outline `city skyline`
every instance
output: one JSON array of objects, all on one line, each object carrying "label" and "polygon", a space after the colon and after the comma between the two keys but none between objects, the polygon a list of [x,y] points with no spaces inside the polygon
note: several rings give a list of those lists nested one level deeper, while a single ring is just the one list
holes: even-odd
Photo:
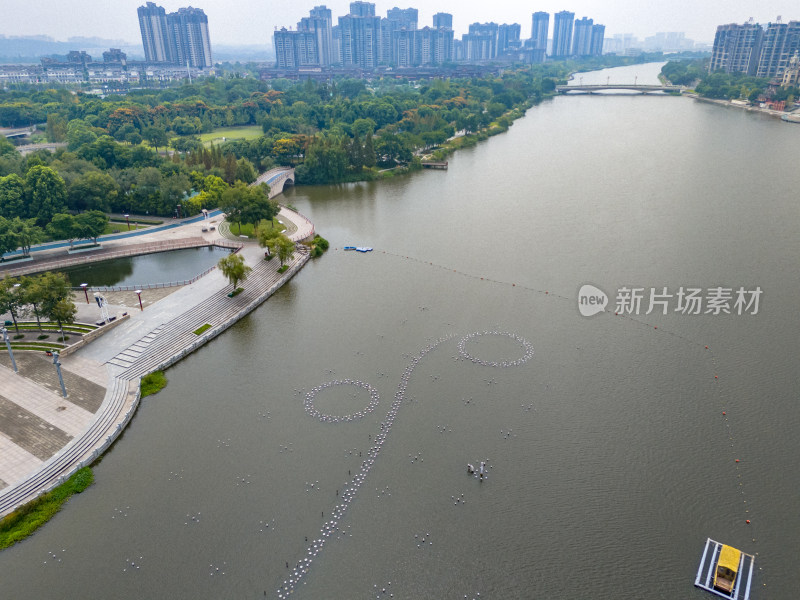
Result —
[{"label": "city skyline", "polygon": [[[531,17],[536,10],[552,14],[565,10],[574,13],[576,19],[586,16],[606,25],[606,37],[630,32],[639,37],[651,36],[659,32],[680,31],[696,41],[709,43],[713,41],[717,26],[729,23],[743,23],[751,17],[758,23],[774,22],[779,15],[786,21],[798,18],[796,3],[788,0],[773,0],[756,4],[751,2],[709,2],[699,6],[691,0],[673,0],[643,9],[640,3],[629,0],[597,3],[586,0],[548,0],[528,5],[515,1],[502,0],[495,3],[449,0],[438,0],[434,3],[396,2],[376,2],[376,14],[383,16],[393,7],[419,9],[419,23],[431,23],[434,13],[441,12],[453,14],[453,28],[457,37],[467,32],[469,25],[476,22],[521,23],[523,40],[530,37]],[[133,45],[139,44],[141,39],[136,9],[146,3],[142,0],[120,0],[110,3],[100,0],[75,0],[71,1],[39,0],[33,5],[22,0],[6,0],[0,36],[48,35],[57,40],[66,40],[71,37],[97,37],[122,40]],[[213,34],[214,45],[271,45],[274,29],[295,24],[316,5],[325,4],[335,17],[349,13],[349,0],[271,5],[259,0],[235,0],[231,2],[216,0],[202,0],[190,4],[205,11]],[[170,13],[188,5],[186,0],[167,0],[159,3]]]}]

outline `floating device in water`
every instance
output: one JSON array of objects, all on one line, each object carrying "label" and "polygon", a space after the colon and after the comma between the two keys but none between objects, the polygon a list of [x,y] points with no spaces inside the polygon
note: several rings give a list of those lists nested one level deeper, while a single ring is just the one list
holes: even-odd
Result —
[{"label": "floating device in water", "polygon": [[[702,556],[695,580],[695,586],[706,590],[720,597],[732,600],[749,600],[754,561],[754,556],[740,551],[730,546],[725,545],[708,538]],[[745,588],[742,594],[742,584]]]}]

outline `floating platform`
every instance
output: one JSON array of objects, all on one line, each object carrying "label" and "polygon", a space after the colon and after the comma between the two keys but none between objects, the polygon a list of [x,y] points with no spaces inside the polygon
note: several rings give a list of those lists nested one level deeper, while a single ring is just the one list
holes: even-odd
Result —
[{"label": "floating platform", "polygon": [[749,600],[752,580],[754,561],[754,556],[741,551],[736,578],[732,591],[728,593],[715,588],[714,584],[715,574],[723,544],[708,538],[705,546],[697,573],[694,585],[727,600]]},{"label": "floating platform", "polygon": [[363,253],[372,251],[374,249],[371,247],[356,247],[355,250]]},{"label": "floating platform", "polygon": [[424,161],[420,164],[422,164],[423,168],[433,169],[446,170],[448,169],[448,161],[441,162],[429,161]]},{"label": "floating platform", "polygon": [[356,250],[356,247],[354,246],[345,246],[344,245],[343,250],[348,251]]}]

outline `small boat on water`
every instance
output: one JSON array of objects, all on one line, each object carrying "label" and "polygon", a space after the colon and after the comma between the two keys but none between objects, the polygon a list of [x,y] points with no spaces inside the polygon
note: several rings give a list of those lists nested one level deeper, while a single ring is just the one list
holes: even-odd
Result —
[{"label": "small boat on water", "polygon": [[800,112],[796,112],[794,113],[789,113],[781,115],[781,119],[787,122],[800,123]]},{"label": "small boat on water", "polygon": [[356,247],[354,246],[344,246],[343,250],[348,251],[356,250]]},{"label": "small boat on water", "polygon": [[356,247],[355,250],[363,253],[372,251],[374,249],[371,247]]},{"label": "small boat on water", "polygon": [[720,597],[730,600],[749,600],[753,573],[754,557],[737,549],[708,538],[705,546],[696,577],[695,586],[706,590]]}]

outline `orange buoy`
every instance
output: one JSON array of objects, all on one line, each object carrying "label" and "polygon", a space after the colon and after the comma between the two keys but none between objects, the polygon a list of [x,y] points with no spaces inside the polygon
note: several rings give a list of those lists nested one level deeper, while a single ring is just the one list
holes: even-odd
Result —
[{"label": "orange buoy", "polygon": [[750,524],[750,520],[749,519],[745,521],[747,522],[745,523]]},{"label": "orange buoy", "polygon": [[722,414],[724,417],[726,415],[726,411],[723,411]]},{"label": "orange buoy", "polygon": [[512,286],[515,287],[515,285],[516,284],[512,283]]},{"label": "orange buoy", "polygon": [[655,327],[653,328],[657,330],[657,326],[653,326]]},{"label": "orange buoy", "polygon": [[715,375],[715,379],[718,379],[718,377],[719,376]]},{"label": "orange buoy", "polygon": [[739,459],[735,459],[735,462],[738,463],[740,462]]},{"label": "orange buoy", "polygon": [[706,345],[705,348],[706,349],[710,348]]}]

